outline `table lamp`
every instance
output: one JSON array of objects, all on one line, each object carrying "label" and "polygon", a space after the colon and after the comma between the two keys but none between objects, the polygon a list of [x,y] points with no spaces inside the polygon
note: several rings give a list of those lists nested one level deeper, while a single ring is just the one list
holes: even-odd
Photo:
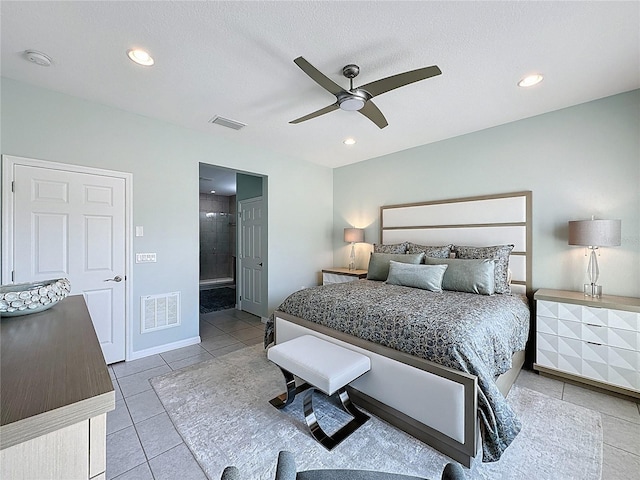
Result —
[{"label": "table lamp", "polygon": [[355,243],[362,242],[364,241],[364,229],[354,228],[344,228],[344,241],[351,244],[351,250],[349,264],[348,266],[349,270],[355,270],[355,249],[354,247]]},{"label": "table lamp", "polygon": [[587,271],[589,276],[590,283],[584,285],[584,292],[585,296],[600,297],[602,293],[602,286],[597,284],[599,273],[596,250],[600,247],[617,246],[621,246],[621,220],[595,220],[592,215],[592,220],[572,221],[568,221],[569,229],[569,235],[568,244],[576,246],[584,246],[591,250]]}]

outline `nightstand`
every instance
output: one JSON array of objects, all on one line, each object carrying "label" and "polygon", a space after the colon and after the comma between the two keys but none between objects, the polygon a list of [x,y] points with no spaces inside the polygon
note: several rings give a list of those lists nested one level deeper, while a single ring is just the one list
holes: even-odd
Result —
[{"label": "nightstand", "polygon": [[537,291],[534,296],[536,303],[536,362],[533,368],[543,373],[551,374],[640,398],[640,298],[603,295],[599,298],[587,297],[580,292],[542,289]]},{"label": "nightstand", "polygon": [[335,268],[322,269],[323,285],[334,283],[345,283],[366,278],[367,276],[367,270],[350,270],[346,268],[337,267]]}]

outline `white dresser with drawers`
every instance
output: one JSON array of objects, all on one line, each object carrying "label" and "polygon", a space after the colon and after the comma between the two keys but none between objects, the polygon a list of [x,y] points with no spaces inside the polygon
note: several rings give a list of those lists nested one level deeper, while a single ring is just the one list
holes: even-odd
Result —
[{"label": "white dresser with drawers", "polygon": [[536,360],[534,370],[563,377],[640,398],[640,298],[624,297],[604,295],[599,298],[586,297],[580,292],[542,289],[535,292],[536,310]]}]

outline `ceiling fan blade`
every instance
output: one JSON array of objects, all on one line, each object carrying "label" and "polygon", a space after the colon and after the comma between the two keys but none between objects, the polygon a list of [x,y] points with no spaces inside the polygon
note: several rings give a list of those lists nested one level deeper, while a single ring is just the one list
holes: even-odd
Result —
[{"label": "ceiling fan blade", "polygon": [[382,113],[374,103],[370,100],[365,103],[363,108],[358,111],[368,118],[377,125],[380,129],[385,128],[388,124],[387,120]]},{"label": "ceiling fan blade", "polygon": [[295,124],[300,123],[313,118],[317,117],[335,110],[339,108],[337,101],[336,103],[328,106],[309,114],[289,122],[291,124]]},{"label": "ceiling fan blade", "polygon": [[293,61],[312,79],[326,90],[335,95],[336,95],[344,91],[344,89],[330,79],[313,66],[307,60],[300,56]]},{"label": "ceiling fan blade", "polygon": [[387,92],[394,89],[438,75],[442,73],[438,66],[433,66],[422,68],[406,72],[381,79],[358,87],[358,89],[365,90],[373,97]]}]

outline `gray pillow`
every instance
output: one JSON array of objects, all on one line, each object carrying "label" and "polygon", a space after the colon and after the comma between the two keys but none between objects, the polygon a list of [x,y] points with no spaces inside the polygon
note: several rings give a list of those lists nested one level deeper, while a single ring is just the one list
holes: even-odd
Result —
[{"label": "gray pillow", "polygon": [[495,293],[506,294],[511,294],[508,269],[509,267],[509,258],[514,245],[510,244],[508,245],[502,245],[482,247],[464,246],[453,245],[453,250],[456,258],[465,259],[490,259],[495,260]]},{"label": "gray pillow", "polygon": [[386,283],[393,285],[399,285],[423,289],[435,292],[441,292],[443,277],[448,266],[446,265],[425,265],[421,264],[417,265],[390,261],[390,265],[388,277]]},{"label": "gray pillow", "polygon": [[450,258],[451,249],[452,245],[438,246],[426,246],[412,243],[408,241],[407,246],[407,253],[411,254],[423,252],[425,255],[425,257],[440,258]]},{"label": "gray pillow", "polygon": [[398,254],[402,254],[407,253],[407,246],[406,242],[395,244],[373,244],[374,252],[375,253]]},{"label": "gray pillow", "polygon": [[443,277],[442,288],[445,290],[491,295],[495,293],[495,262],[490,259],[437,259],[425,257],[425,263],[428,265],[448,265]]},{"label": "gray pillow", "polygon": [[423,254],[394,254],[376,253],[371,253],[368,269],[367,279],[372,280],[379,280],[383,281],[387,280],[389,269],[389,262],[392,260],[397,262],[413,264],[420,264]]}]

